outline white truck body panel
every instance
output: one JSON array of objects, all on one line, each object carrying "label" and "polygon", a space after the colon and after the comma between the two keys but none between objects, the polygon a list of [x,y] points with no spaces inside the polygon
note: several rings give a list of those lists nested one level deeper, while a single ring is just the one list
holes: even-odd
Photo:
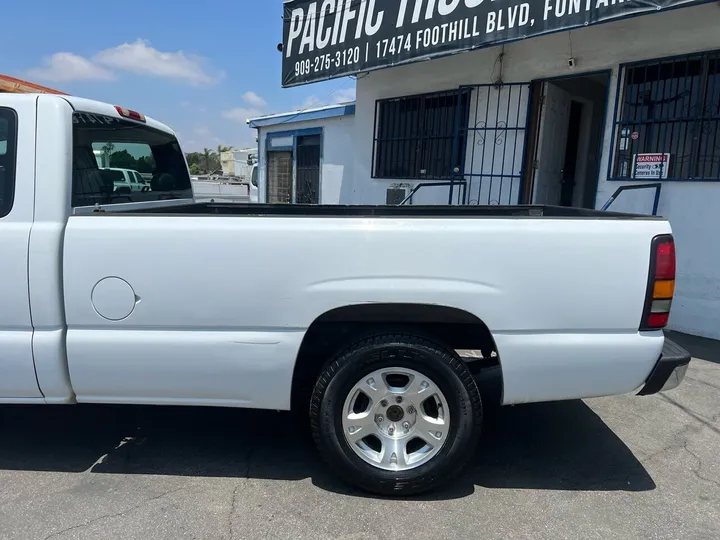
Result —
[{"label": "white truck body panel", "polygon": [[30,231],[33,223],[35,190],[33,180],[35,176],[35,161],[34,156],[36,105],[37,97],[33,95],[20,95],[13,98],[14,108],[18,117],[25,120],[17,126],[17,157],[16,174],[26,180],[17,186],[14,197],[13,211],[2,219],[2,232],[0,236],[0,297],[2,301],[0,312],[0,353],[2,360],[0,379],[0,398],[41,398],[33,366],[32,348],[33,330],[28,284],[28,256]]},{"label": "white truck body panel", "polygon": [[35,184],[41,188],[43,195],[35,198],[35,217],[30,240],[29,277],[34,330],[33,351],[38,382],[47,403],[64,403],[73,401],[74,395],[68,374],[66,344],[66,324],[62,275],[62,249],[70,205],[70,186],[72,182],[72,164],[68,157],[73,154],[72,125],[67,119],[72,114],[72,108],[66,99],[54,99],[41,96],[38,100],[38,115],[49,129],[38,129],[35,156],[36,169]]},{"label": "white truck body panel", "polygon": [[[117,204],[104,215],[71,208],[73,134],[72,109],[119,118],[115,107],[77,98],[50,96],[0,97],[0,105],[14,108],[20,116],[15,201],[10,215],[0,219],[0,245],[5,255],[0,261],[0,291],[6,305],[0,312],[0,401],[86,402],[209,405],[289,409],[294,367],[305,332],[318,317],[338,307],[381,303],[420,304],[455,308],[476,316],[488,326],[496,343],[503,374],[504,404],[567,399],[624,393],[641,387],[658,360],[664,341],[662,332],[638,332],[646,290],[652,237],[672,232],[667,221],[656,219],[580,219],[519,217],[225,216],[180,214],[122,214],[139,207],[185,204],[189,201]],[[148,118],[147,125],[172,136],[172,130]]]},{"label": "white truck body panel", "polygon": [[[534,220],[532,228],[522,219],[461,219],[435,220],[351,218],[175,217],[71,216],[66,232],[64,258],[64,281],[71,379],[79,400],[95,400],[121,390],[117,401],[145,402],[155,396],[174,401],[230,402],[277,409],[287,409],[293,365],[303,334],[317,317],[337,307],[367,303],[418,303],[454,307],[479,316],[497,339],[505,381],[505,402],[539,401],[631,391],[641,385],[658,358],[663,337],[637,334],[646,286],[650,236],[669,230],[653,221],[633,223],[631,228],[618,221],[590,220],[575,223],[570,229],[566,220]],[[117,276],[129,283],[139,299],[131,315],[120,322],[101,319],[89,301],[93,286],[108,276]],[[416,237],[442,250],[432,257],[417,247]],[[254,276],[250,283],[239,282],[236,276]],[[371,254],[384,254],[381,265]],[[612,245],[613,258],[605,256]],[[547,364],[555,366],[546,376]]]}]

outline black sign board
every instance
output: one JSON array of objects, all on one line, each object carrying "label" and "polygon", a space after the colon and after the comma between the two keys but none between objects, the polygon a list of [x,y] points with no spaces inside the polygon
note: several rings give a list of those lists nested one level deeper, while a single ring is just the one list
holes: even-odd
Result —
[{"label": "black sign board", "polygon": [[708,0],[363,0],[293,0],[284,5],[282,86],[288,87],[372,70],[510,41],[678,7],[704,3]]}]

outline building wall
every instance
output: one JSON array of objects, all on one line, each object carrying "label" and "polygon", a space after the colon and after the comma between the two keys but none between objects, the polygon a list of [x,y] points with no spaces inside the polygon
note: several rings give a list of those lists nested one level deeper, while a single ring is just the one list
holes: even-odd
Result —
[{"label": "building wall", "polygon": [[290,132],[313,128],[323,128],[321,155],[320,204],[336,204],[345,203],[351,199],[353,176],[354,159],[353,152],[354,120],[351,115],[314,121],[292,122],[287,122],[274,126],[263,127],[258,130],[259,142],[259,158],[258,177],[260,202],[266,202],[267,155],[266,141],[268,133]]},{"label": "building wall", "polygon": [[236,176],[243,177],[243,180],[250,181],[249,175],[251,172],[251,166],[248,165],[249,158],[257,153],[257,148],[242,149],[225,152],[220,153],[220,161],[223,175],[230,176]]},{"label": "building wall", "polygon": [[[603,70],[612,70],[600,168],[596,204],[599,208],[622,183],[607,181],[614,106],[619,64],[720,48],[720,8],[716,2],[535,38],[506,45],[378,71],[358,77],[354,134],[354,181],[350,203],[380,204],[384,202],[386,189],[397,181],[371,178],[375,101],[379,99],[453,89],[461,85],[493,83],[500,75],[504,82],[529,82],[535,79],[572,75]],[[674,329],[720,339],[720,242],[716,233],[720,226],[720,183],[664,183],[659,212],[671,220],[678,247],[678,284],[671,325]],[[647,192],[624,196],[613,206],[614,210],[647,212],[651,206]],[[447,203],[448,187],[419,191],[424,195],[416,203]],[[576,59],[575,69],[567,67],[570,56]]]}]

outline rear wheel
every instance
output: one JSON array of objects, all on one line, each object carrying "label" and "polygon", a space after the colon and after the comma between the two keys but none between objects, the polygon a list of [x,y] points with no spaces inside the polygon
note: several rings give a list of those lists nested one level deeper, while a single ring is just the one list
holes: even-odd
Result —
[{"label": "rear wheel", "polygon": [[482,405],[477,387],[470,373],[454,352],[426,339],[410,335],[383,334],[366,339],[351,346],[328,365],[319,377],[312,396],[310,411],[313,436],[323,457],[346,481],[368,491],[386,495],[414,494],[432,489],[449,480],[463,468],[474,452],[482,420]]}]

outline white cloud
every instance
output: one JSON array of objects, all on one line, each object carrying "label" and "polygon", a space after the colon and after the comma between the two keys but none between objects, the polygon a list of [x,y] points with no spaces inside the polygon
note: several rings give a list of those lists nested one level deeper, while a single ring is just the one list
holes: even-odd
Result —
[{"label": "white cloud", "polygon": [[204,136],[206,137],[211,135],[211,132],[209,128],[205,126],[196,126],[193,130],[193,132],[197,135]]},{"label": "white cloud", "polygon": [[215,134],[209,127],[205,126],[195,126],[193,130],[193,134],[197,139],[203,143],[205,147],[213,148],[222,143],[222,139]]},{"label": "white cloud", "polygon": [[81,56],[65,52],[59,52],[45,59],[42,66],[28,70],[26,74],[29,79],[42,80],[56,82],[66,82],[84,80],[93,80],[106,81],[113,80],[115,77],[113,73],[102,67]]},{"label": "white cloud", "polygon": [[[59,52],[44,60],[42,66],[27,71],[27,78],[57,82],[64,82],[80,80],[102,80],[107,81],[116,79],[114,71],[125,71],[143,75],[172,79],[185,82],[195,86],[215,84],[225,76],[224,72],[212,68],[207,60],[197,55],[185,53],[181,50],[174,52],[163,52],[152,47],[148,40],[139,39],[132,43],[126,43],[100,51],[90,59],[69,52]],[[253,92],[251,98],[262,99]]]},{"label": "white cloud", "polygon": [[296,107],[297,110],[304,110],[312,108],[316,108],[330,105],[355,101],[356,96],[356,92],[355,88],[341,88],[329,94],[329,95],[322,99],[317,96],[312,95],[307,97],[302,103],[302,104]]},{"label": "white cloud", "polygon": [[248,119],[261,116],[265,113],[266,101],[256,93],[252,91],[247,91],[241,96],[246,105],[226,110],[222,112],[222,116],[227,119],[243,123]]},{"label": "white cloud", "polygon": [[204,58],[191,54],[187,54],[182,51],[170,52],[163,52],[153,48],[147,40],[138,39],[133,43],[125,43],[99,52],[93,58],[94,62],[101,65],[139,74],[179,80],[195,85],[207,85],[217,83],[225,74],[218,71],[212,71]]},{"label": "white cloud", "polygon": [[245,103],[251,107],[258,109],[262,109],[267,106],[267,102],[261,97],[256,93],[252,91],[248,91],[242,95],[242,99]]},{"label": "white cloud", "polygon": [[217,124],[191,124],[183,131],[184,135],[178,137],[185,152],[202,152],[204,148],[209,148],[216,152],[218,145],[231,146],[238,148],[251,147],[255,145],[255,130],[251,130],[246,126],[240,126],[233,122],[229,122],[223,123],[221,122]]},{"label": "white cloud", "polygon": [[245,107],[239,107],[227,110],[222,112],[222,116],[227,119],[233,120],[238,122],[243,123],[248,119],[256,117],[261,116],[265,114],[261,109]]},{"label": "white cloud", "polygon": [[215,150],[219,144],[228,144],[212,129],[205,125],[196,125],[189,128],[189,133],[186,135],[177,134],[182,146],[184,152],[188,152],[203,151],[204,147]]},{"label": "white cloud", "polygon": [[332,97],[334,103],[343,103],[355,101],[356,97],[356,88],[348,88],[346,89],[341,89],[334,93]]},{"label": "white cloud", "polygon": [[322,100],[316,96],[309,96],[298,106],[294,108],[297,110],[303,110],[322,106],[323,104]]},{"label": "white cloud", "polygon": [[238,126],[233,125],[234,140],[239,142],[238,148],[253,146],[255,145],[255,138],[257,134],[255,130],[246,125],[246,120],[267,114],[267,104],[266,100],[253,91],[247,91],[241,97],[245,105],[222,111],[222,117],[243,125],[238,130]]}]

